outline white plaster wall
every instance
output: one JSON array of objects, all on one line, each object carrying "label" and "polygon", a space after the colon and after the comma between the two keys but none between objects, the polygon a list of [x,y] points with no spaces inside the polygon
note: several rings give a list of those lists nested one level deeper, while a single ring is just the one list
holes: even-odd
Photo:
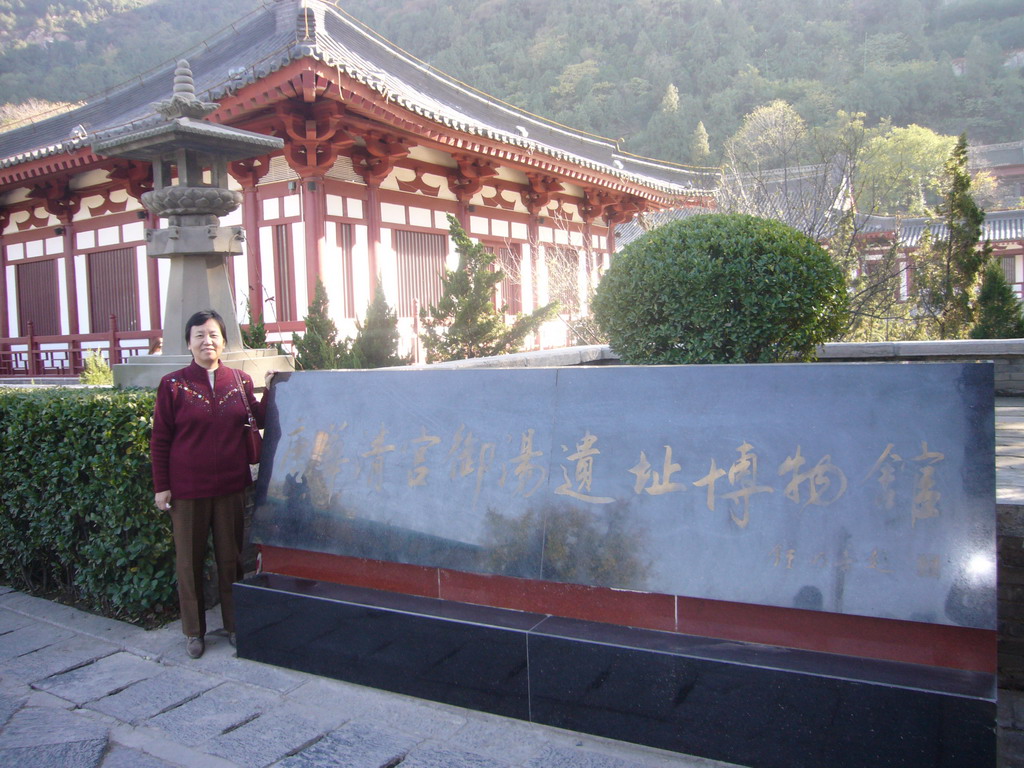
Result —
[{"label": "white plaster wall", "polygon": [[148,259],[146,255],[146,249],[144,245],[136,246],[136,265],[138,280],[139,312],[139,330],[152,330],[152,324],[150,318],[150,308]]},{"label": "white plaster wall", "polygon": [[87,255],[78,253],[74,258],[74,264],[78,310],[78,321],[80,333],[91,333],[92,331],[89,315],[88,272],[87,265]]},{"label": "white plaster wall", "polygon": [[7,310],[8,337],[17,335],[19,330],[18,325],[18,314],[17,310],[18,302],[18,298],[16,274],[16,266],[10,265],[6,268],[7,300],[8,303]]},{"label": "white plaster wall", "polygon": [[54,260],[56,262],[58,282],[58,299],[60,303],[60,326],[62,334],[70,334],[69,294],[67,282],[66,263],[66,258],[59,258]]}]

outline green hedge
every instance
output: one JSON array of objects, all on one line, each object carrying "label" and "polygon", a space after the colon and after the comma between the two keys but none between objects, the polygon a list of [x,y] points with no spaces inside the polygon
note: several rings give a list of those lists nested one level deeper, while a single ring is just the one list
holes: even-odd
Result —
[{"label": "green hedge", "polygon": [[0,389],[0,579],[11,586],[36,593],[53,594],[109,616],[140,622],[174,608],[175,594],[173,545],[169,518],[153,508],[148,448],[155,394],[152,390]]}]

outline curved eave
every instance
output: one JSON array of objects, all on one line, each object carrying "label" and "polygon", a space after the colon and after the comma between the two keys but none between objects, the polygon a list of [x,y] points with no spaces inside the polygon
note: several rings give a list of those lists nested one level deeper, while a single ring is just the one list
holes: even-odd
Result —
[{"label": "curved eave", "polygon": [[582,186],[592,186],[642,197],[662,206],[691,205],[714,198],[710,190],[692,189],[638,174],[630,174],[608,165],[565,152],[560,152],[520,137],[449,119],[439,120],[422,108],[411,109],[401,100],[392,97],[366,78],[345,75],[347,82],[340,81],[339,69],[320,59],[307,56],[280,67],[274,72],[237,88],[211,92],[211,98],[221,101],[221,108],[209,117],[213,120],[244,124],[247,115],[284,98],[300,98],[305,93],[313,93],[338,100],[356,113],[373,119],[391,128],[450,152],[474,153],[503,162],[555,175]]},{"label": "curved eave", "polygon": [[27,157],[18,164],[5,167],[0,166],[0,190],[22,185],[56,175],[84,172],[111,161],[98,157],[89,147],[81,147],[62,154],[52,154],[35,157]]}]

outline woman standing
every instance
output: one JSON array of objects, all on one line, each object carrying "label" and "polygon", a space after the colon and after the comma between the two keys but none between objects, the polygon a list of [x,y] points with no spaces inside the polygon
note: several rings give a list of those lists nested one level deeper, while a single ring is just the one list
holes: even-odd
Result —
[{"label": "woman standing", "polygon": [[250,410],[262,428],[264,411],[263,404],[255,399],[251,377],[220,363],[227,333],[222,317],[211,309],[192,314],[185,326],[185,339],[194,361],[187,367],[164,376],[158,387],[151,444],[152,471],[157,508],[168,513],[172,520],[180,610],[188,655],[196,659],[205,652],[205,609],[202,580],[208,533],[212,530],[223,624],[232,645],[236,644],[232,584],[244,576],[240,557],[243,540],[244,491],[252,482],[246,444],[246,427]]}]

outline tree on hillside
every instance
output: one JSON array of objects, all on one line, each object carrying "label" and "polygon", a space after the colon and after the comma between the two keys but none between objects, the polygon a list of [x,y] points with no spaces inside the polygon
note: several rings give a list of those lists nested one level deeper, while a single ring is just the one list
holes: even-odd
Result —
[{"label": "tree on hillside", "polygon": [[699,121],[691,139],[690,148],[690,161],[695,164],[701,166],[705,166],[710,162],[711,152],[708,134],[705,128],[703,121]]},{"label": "tree on hillside", "polygon": [[976,339],[1024,338],[1024,308],[1007,280],[999,263],[993,260],[989,262],[984,272],[977,302],[977,321],[970,331],[970,337]]},{"label": "tree on hillside", "polygon": [[557,312],[557,304],[549,304],[527,315],[519,315],[510,327],[504,322],[505,307],[495,308],[494,299],[495,286],[506,277],[502,270],[493,268],[495,257],[481,244],[472,241],[453,216],[449,215],[450,233],[459,254],[459,262],[456,270],[446,270],[442,278],[442,294],[437,303],[420,311],[420,318],[424,328],[421,338],[427,350],[427,362],[434,362],[490,356],[518,351],[526,337]]},{"label": "tree on hillside", "polygon": [[916,124],[905,128],[893,127],[872,138],[865,150],[865,155],[861,166],[856,192],[859,207],[871,209],[883,214],[898,214],[914,216],[926,215],[941,194],[945,170],[942,159],[948,157],[955,144],[955,137],[942,135]]},{"label": "tree on hillside", "polygon": [[744,118],[743,127],[725,143],[725,161],[718,196],[718,210],[727,213],[741,213],[781,221],[820,241],[829,237],[837,216],[843,211],[849,194],[848,159],[859,148],[844,144],[845,137],[834,131],[830,142],[824,142],[818,134],[811,134],[801,116],[788,103],[778,100],[754,110]]},{"label": "tree on hillside", "polygon": [[947,176],[943,199],[938,206],[934,223],[944,227],[945,233],[941,238],[928,231],[914,256],[914,283],[918,306],[937,337],[943,339],[964,338],[974,323],[976,289],[982,268],[990,258],[991,246],[987,241],[979,248],[985,214],[970,194],[971,180],[967,167],[967,137],[962,133],[945,165]]},{"label": "tree on hillside", "polygon": [[363,323],[357,322],[357,334],[352,343],[352,353],[360,368],[374,368],[405,365],[409,363],[409,358],[398,355],[399,335],[397,314],[388,304],[382,287],[378,278],[373,301],[368,307]]}]

